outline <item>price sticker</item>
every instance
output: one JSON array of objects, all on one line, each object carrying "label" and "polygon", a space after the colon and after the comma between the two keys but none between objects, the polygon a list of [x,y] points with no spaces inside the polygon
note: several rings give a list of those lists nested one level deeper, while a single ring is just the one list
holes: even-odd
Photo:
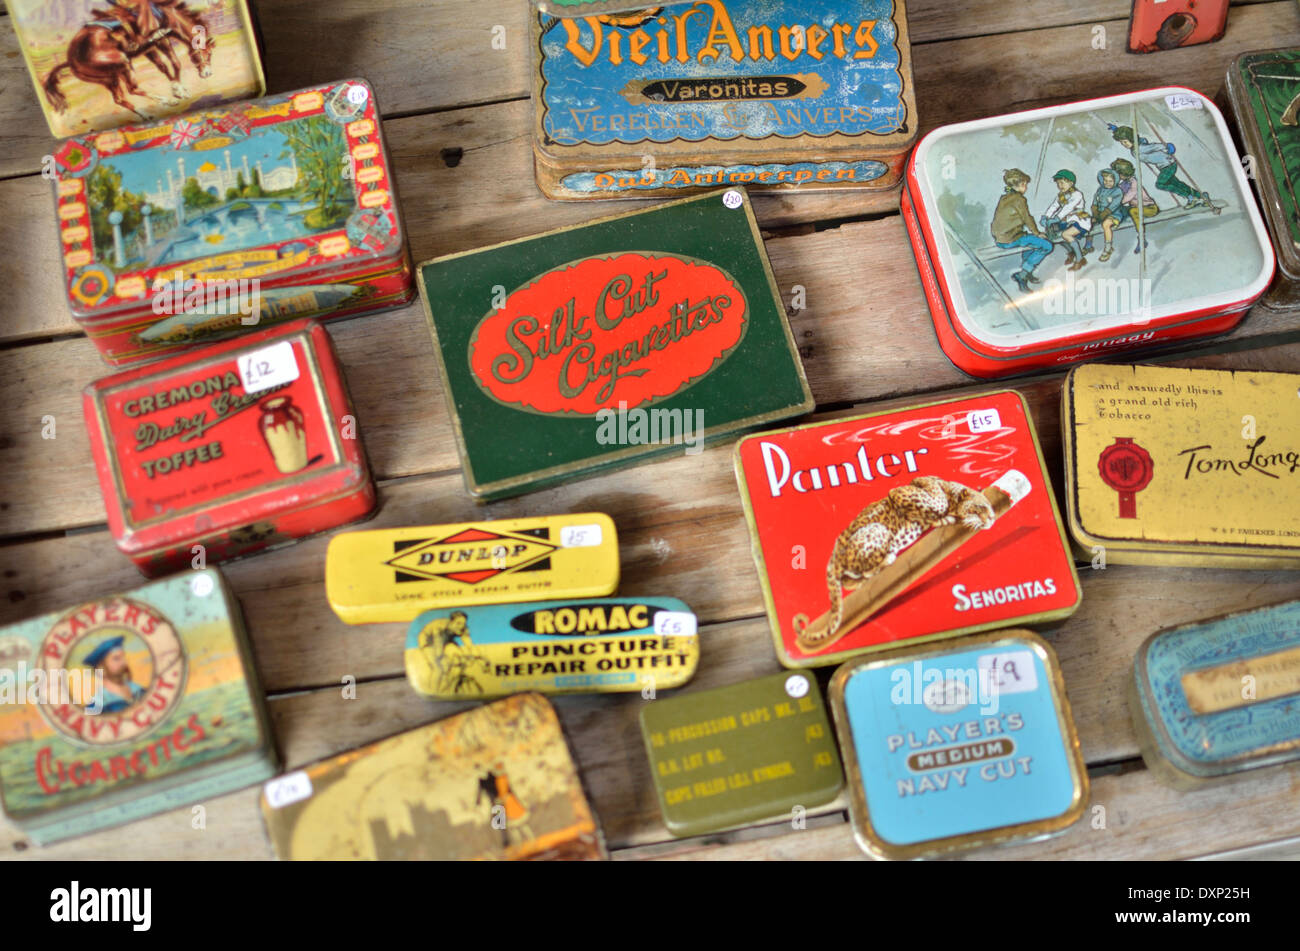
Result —
[{"label": "price sticker", "polygon": [[564,526],[561,530],[561,546],[566,548],[599,546],[603,540],[603,534],[601,525],[597,524],[581,525]]},{"label": "price sticker", "polygon": [[286,340],[238,357],[238,367],[245,394],[252,394],[295,381],[301,375],[292,342]]},{"label": "price sticker", "polygon": [[264,786],[264,794],[269,805],[273,808],[278,809],[310,797],[313,792],[311,781],[306,772],[298,771],[270,781]]},{"label": "price sticker", "polygon": [[1014,651],[1003,653],[986,654],[979,657],[978,666],[980,681],[979,688],[982,694],[1010,694],[1032,692],[1038,688],[1037,671],[1033,653],[1029,651]]},{"label": "price sticker", "polygon": [[1203,105],[1200,97],[1187,93],[1176,93],[1165,96],[1168,107],[1172,110],[1178,111],[1186,109],[1202,109]]},{"label": "price sticker", "polygon": [[998,430],[1002,428],[998,410],[991,409],[978,410],[970,412],[967,417],[967,424],[970,430],[974,434]]},{"label": "price sticker", "polygon": [[697,619],[693,613],[685,612],[661,611],[655,615],[654,622],[655,634],[661,636],[674,636],[691,637],[697,635]]}]

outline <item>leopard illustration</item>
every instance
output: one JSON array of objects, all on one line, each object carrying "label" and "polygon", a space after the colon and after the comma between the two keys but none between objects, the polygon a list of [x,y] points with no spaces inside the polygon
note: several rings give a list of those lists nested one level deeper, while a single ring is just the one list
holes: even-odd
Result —
[{"label": "leopard illustration", "polygon": [[[959,483],[932,476],[921,476],[907,485],[895,487],[884,497],[867,506],[838,537],[827,565],[826,581],[832,609],[830,620],[822,640],[832,638],[842,621],[843,589],[853,590],[897,559],[898,554],[912,544],[931,527],[961,523],[971,529],[989,528],[996,517],[993,507],[984,494]],[[794,620],[796,634],[802,635],[809,623],[807,616],[800,614]]]}]

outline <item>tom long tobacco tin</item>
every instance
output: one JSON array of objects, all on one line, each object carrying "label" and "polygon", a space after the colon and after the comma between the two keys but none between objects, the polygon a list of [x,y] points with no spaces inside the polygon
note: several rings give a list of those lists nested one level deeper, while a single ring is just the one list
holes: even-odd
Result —
[{"label": "tom long tobacco tin", "polygon": [[618,539],[613,520],[601,513],[574,514],[341,533],[330,540],[326,558],[326,595],[335,613],[348,624],[409,621],[428,608],[605,596],[616,591],[620,573]]},{"label": "tom long tobacco tin", "polygon": [[832,678],[830,690],[832,709],[848,775],[851,819],[859,845],[875,859],[909,859],[936,857],[971,848],[1042,838],[1064,830],[1082,815],[1089,799],[1089,782],[1057,659],[1049,644],[1028,630],[1014,630],[861,658],[843,665]]},{"label": "tom long tobacco tin", "polygon": [[0,629],[0,681],[9,697],[0,707],[0,783],[6,815],[42,845],[130,821],[256,783],[275,774],[278,764],[238,605],[218,571],[209,569],[181,574]]},{"label": "tom long tobacco tin", "polygon": [[700,452],[705,442],[808,411],[813,403],[752,211],[743,190],[733,188],[420,264],[419,278],[469,491],[485,500],[514,495],[657,455]]},{"label": "tom long tobacco tin", "polygon": [[527,691],[554,694],[581,692],[641,692],[647,696],[685,684],[694,674],[700,657],[696,617],[681,600],[657,597],[588,599],[437,609],[420,614],[409,626],[404,663],[409,683],[419,694],[444,700],[498,696]]},{"label": "tom long tobacco tin", "polygon": [[794,0],[698,0],[610,12],[611,4],[552,4],[532,14],[534,71],[534,148],[538,183],[547,197],[570,200],[678,195],[729,184],[760,190],[887,189],[896,186],[918,128],[905,9],[902,0],[851,0],[819,5],[815,11]]},{"label": "tom long tobacco tin", "polygon": [[72,313],[109,363],[122,364],[155,358],[180,348],[294,317],[354,315],[408,303],[414,291],[394,184],[373,92],[363,80],[348,80],[148,124],[69,139],[54,151],[54,187],[66,291]]},{"label": "tom long tobacco tin", "polygon": [[1294,601],[1171,628],[1152,634],[1137,652],[1128,696],[1144,759],[1158,779],[1177,788],[1193,788],[1258,768],[1300,759],[1300,602]]},{"label": "tom long tobacco tin", "polygon": [[522,693],[337,756],[276,779],[264,787],[261,805],[267,831],[277,855],[281,860],[483,860],[605,859],[603,835],[587,798],[555,710],[543,696]]},{"label": "tom long tobacco tin", "polygon": [[959,369],[979,377],[998,377],[1231,330],[1266,290],[1274,273],[1274,254],[1223,117],[1211,100],[1188,88],[1167,87],[939,127],[921,139],[909,162],[902,207],[940,347]]},{"label": "tom long tobacco tin", "polygon": [[128,123],[180,113],[198,107],[263,95],[265,86],[252,13],[245,0],[213,0],[207,3],[139,0],[6,0],[9,16],[52,134],[57,138],[108,129]]},{"label": "tom long tobacco tin", "polygon": [[340,369],[326,330],[314,321],[297,321],[102,379],[87,386],[82,404],[111,531],[118,547],[149,575],[261,551],[365,516],[375,505],[375,494]]},{"label": "tom long tobacco tin", "polygon": [[1094,556],[1102,552],[1109,563],[1211,565],[1233,568],[1296,567],[1300,562],[1300,375],[1263,372],[1196,370],[1149,366],[1089,365],[1072,370],[1064,385],[1062,410],[1068,518],[1073,538]]},{"label": "tom long tobacco tin", "polygon": [[736,447],[736,470],[778,659],[788,668],[827,665],[860,653],[1000,627],[1060,620],[1076,611],[1082,592],[1033,426],[1022,397],[1012,390],[887,412],[833,420],[749,436]]},{"label": "tom long tobacco tin", "polygon": [[644,704],[640,719],[656,793],[666,827],[676,837],[698,835],[783,817],[797,818],[836,799],[844,785],[843,772],[819,686],[811,673],[798,672],[780,674]]}]

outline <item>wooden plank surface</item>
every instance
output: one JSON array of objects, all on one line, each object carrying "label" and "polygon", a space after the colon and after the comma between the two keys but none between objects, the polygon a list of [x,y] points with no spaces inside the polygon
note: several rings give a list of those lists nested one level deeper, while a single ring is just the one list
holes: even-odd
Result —
[{"label": "wooden plank surface", "polygon": [[[700,613],[703,660],[691,692],[778,671],[726,445],[481,508],[464,492],[426,327],[418,307],[330,326],[355,399],[361,433],[381,488],[377,527],[599,508],[619,524],[625,593],[679,595]],[[272,91],[353,74],[369,77],[379,91],[413,253],[419,260],[624,210],[625,203],[553,204],[541,198],[531,178],[527,67],[514,41],[523,34],[522,6],[455,0],[263,0]],[[0,256],[0,530],[0,624],[135,585],[140,578],[109,538],[81,419],[80,388],[107,371],[70,319],[60,293],[48,183],[34,173],[50,143],[6,23],[0,18],[0,115],[16,133],[0,142],[0,246],[24,252]],[[1135,648],[1159,627],[1300,596],[1300,573],[1116,567],[1082,571],[1085,599],[1077,615],[1047,635],[1058,649],[1105,828],[1093,828],[1092,816],[1056,840],[973,856],[979,858],[1295,856],[1300,849],[1300,769],[1275,770],[1219,789],[1182,796],[1157,785],[1141,765],[1122,690]],[[1230,58],[1245,49],[1300,44],[1300,13],[1291,1],[1239,3],[1219,44],[1145,57],[1123,53],[1128,0],[1089,3],[915,0],[910,5],[922,126],[1172,82],[1215,92]],[[956,371],[937,349],[896,205],[897,198],[840,195],[761,197],[755,203],[783,295],[802,286],[808,307],[790,316],[820,412],[840,415],[913,402],[921,395],[988,389]],[[323,594],[324,537],[230,565],[226,571],[242,601],[286,766],[293,767],[453,713],[464,705],[431,703],[413,696],[402,675],[403,625],[347,627],[330,613]],[[641,697],[563,697],[557,703],[611,847],[620,858],[859,858],[841,801],[818,812],[801,831],[779,822],[697,840],[672,841],[659,819],[637,726]],[[0,855],[18,858],[91,858],[130,852],[139,857],[270,858],[252,789],[204,803],[203,828],[190,808],[43,850],[1,821]],[[1237,351],[1171,359],[1178,365],[1300,371],[1300,319],[1257,310],[1232,337],[1206,346]],[[1059,374],[1014,382],[1030,401],[1054,478],[1060,487]],[[506,30],[507,50],[491,50],[490,32],[499,19]],[[342,698],[344,677],[357,678],[357,700]],[[1105,30],[1107,49],[1092,49],[1096,26]],[[56,438],[41,438],[46,416],[55,419]]]}]

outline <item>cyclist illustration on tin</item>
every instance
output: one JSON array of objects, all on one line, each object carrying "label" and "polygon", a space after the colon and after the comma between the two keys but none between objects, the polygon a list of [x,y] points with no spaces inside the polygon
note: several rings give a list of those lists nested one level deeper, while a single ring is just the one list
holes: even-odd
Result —
[{"label": "cyclist illustration on tin", "polygon": [[440,694],[483,694],[484,688],[470,673],[479,666],[485,674],[490,670],[490,661],[476,650],[469,632],[467,615],[462,611],[454,611],[449,617],[436,619],[427,624],[419,634],[418,645],[437,674],[436,692]]}]

